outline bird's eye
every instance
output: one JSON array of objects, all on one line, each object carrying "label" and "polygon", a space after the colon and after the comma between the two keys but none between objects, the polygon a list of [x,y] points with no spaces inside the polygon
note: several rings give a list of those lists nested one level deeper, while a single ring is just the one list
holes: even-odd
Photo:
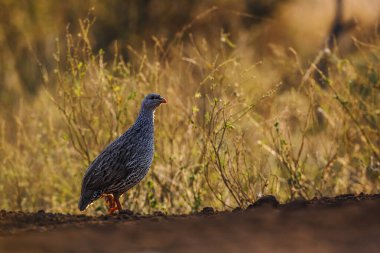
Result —
[{"label": "bird's eye", "polygon": [[149,94],[146,98],[146,99],[151,100],[161,100],[161,96],[158,94]]}]

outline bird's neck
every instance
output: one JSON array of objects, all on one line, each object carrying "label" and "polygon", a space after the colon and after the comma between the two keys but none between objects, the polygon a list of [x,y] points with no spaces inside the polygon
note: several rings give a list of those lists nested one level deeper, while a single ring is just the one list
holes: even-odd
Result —
[{"label": "bird's neck", "polygon": [[135,127],[143,128],[147,130],[153,131],[154,121],[154,110],[147,109],[143,108],[141,108],[140,112],[137,118],[135,123]]}]

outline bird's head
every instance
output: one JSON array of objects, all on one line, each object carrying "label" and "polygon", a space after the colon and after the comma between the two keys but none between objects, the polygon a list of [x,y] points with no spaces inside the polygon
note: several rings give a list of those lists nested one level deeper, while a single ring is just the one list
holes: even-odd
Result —
[{"label": "bird's head", "polygon": [[145,109],[154,110],[161,104],[163,103],[167,103],[167,100],[158,94],[151,93],[153,94],[148,94],[144,99],[142,103],[142,107]]}]

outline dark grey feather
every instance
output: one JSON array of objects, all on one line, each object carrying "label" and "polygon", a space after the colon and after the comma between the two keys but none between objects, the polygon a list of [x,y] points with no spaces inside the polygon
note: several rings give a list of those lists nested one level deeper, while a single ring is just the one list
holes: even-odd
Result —
[{"label": "dark grey feather", "polygon": [[133,126],[104,149],[101,153],[91,164],[85,173],[82,184],[81,197],[78,204],[79,209],[83,210],[91,203],[100,197],[105,194],[113,194],[120,195],[131,188],[142,180],[148,171],[153,159],[154,149],[154,111],[162,101],[167,101],[157,94],[149,94],[143,101],[140,112]]}]

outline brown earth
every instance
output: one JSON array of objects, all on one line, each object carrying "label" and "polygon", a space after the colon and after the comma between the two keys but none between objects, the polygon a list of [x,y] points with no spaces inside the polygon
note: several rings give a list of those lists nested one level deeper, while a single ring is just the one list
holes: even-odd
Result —
[{"label": "brown earth", "polygon": [[93,217],[82,215],[71,215],[47,213],[42,211],[35,213],[12,212],[0,211],[0,252],[83,252],[142,252],[146,253],[161,252],[296,252],[312,253],[317,252],[361,252],[365,253],[380,252],[380,194],[374,195],[343,195],[332,198],[324,198],[308,201],[300,200],[280,205],[274,197],[268,196],[257,201],[246,210],[235,210],[231,212],[216,212],[211,208],[205,208],[201,213],[189,215],[171,216],[166,216],[160,213],[151,216],[131,215],[124,214],[118,215]]}]

